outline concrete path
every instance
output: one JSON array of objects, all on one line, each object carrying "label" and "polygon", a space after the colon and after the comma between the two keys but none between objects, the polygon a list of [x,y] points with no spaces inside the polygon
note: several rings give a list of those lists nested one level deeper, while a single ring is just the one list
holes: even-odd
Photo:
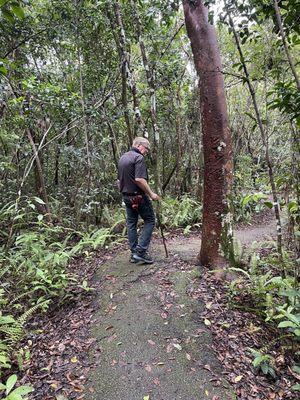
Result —
[{"label": "concrete path", "polygon": [[[95,357],[95,366],[85,398],[89,400],[201,400],[205,399],[218,400],[235,399],[233,391],[223,378],[221,365],[210,347],[212,339],[209,331],[199,317],[201,310],[205,305],[189,296],[189,288],[199,273],[193,262],[200,248],[199,238],[184,238],[169,240],[170,258],[165,260],[162,246],[155,246],[153,253],[157,261],[153,266],[129,264],[129,252],[125,251],[102,266],[98,278],[101,283],[101,292],[98,299],[99,309],[94,321],[93,334],[96,339],[97,350],[91,357]],[[265,239],[274,232],[272,225],[245,229],[237,232],[237,238],[248,246],[252,241]]]},{"label": "concrete path", "polygon": [[222,377],[222,369],[210,347],[211,337],[202,320],[198,319],[202,305],[188,295],[189,285],[198,273],[196,268],[179,260],[196,255],[197,248],[173,242],[171,246],[171,258],[165,261],[161,246],[156,247],[154,254],[157,262],[151,266],[129,264],[129,253],[125,252],[106,264],[98,277],[103,283],[99,301],[99,311],[95,317],[93,333],[97,341],[98,350],[97,365],[90,379],[90,386],[85,398],[91,400],[170,400],[233,399],[230,389]]}]

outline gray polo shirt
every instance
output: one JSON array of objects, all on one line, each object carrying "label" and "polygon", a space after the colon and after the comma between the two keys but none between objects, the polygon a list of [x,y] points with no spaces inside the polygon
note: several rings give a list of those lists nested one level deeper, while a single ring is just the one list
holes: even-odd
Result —
[{"label": "gray polo shirt", "polygon": [[139,150],[133,147],[131,150],[122,155],[119,161],[118,168],[118,176],[120,192],[130,194],[140,194],[144,192],[136,185],[135,180],[137,178],[142,178],[148,181],[148,175],[144,157]]}]

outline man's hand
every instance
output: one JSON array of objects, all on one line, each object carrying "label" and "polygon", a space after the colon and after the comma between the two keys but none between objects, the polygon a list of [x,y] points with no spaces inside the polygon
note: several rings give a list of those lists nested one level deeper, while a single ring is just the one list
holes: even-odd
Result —
[{"label": "man's hand", "polygon": [[156,201],[160,200],[160,196],[153,192],[147,182],[144,178],[135,178],[135,181],[138,187],[142,189],[152,200]]},{"label": "man's hand", "polygon": [[159,201],[160,200],[160,196],[157,194],[153,192],[150,194],[150,198],[155,201]]}]

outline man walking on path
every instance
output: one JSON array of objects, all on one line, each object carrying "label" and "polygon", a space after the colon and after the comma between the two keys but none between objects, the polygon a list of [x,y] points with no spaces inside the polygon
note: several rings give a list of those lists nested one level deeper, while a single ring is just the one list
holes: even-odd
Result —
[{"label": "man walking on path", "polygon": [[[119,161],[118,168],[118,177],[119,189],[123,196],[123,200],[126,206],[126,218],[128,238],[131,252],[131,257],[130,261],[134,263],[141,262],[152,264],[153,260],[147,253],[155,223],[155,216],[152,205],[150,200],[159,200],[160,198],[157,194],[152,191],[148,183],[148,174],[144,158],[148,153],[150,149],[150,143],[145,137],[135,137],[131,150],[122,155]],[[144,226],[138,238],[137,225],[139,215],[144,221]]]}]

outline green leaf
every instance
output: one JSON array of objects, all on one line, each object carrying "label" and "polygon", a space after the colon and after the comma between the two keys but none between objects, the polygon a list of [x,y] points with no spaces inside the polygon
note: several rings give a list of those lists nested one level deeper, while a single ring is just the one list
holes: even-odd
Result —
[{"label": "green leaf", "polygon": [[271,209],[273,208],[273,202],[267,201],[266,202],[265,200],[264,205]]},{"label": "green leaf", "polygon": [[5,75],[7,75],[8,71],[6,67],[2,65],[0,67],[0,74]]},{"label": "green leaf", "polygon": [[30,386],[22,385],[24,386],[21,386],[15,389],[11,394],[24,395],[25,395],[34,391],[34,389]]},{"label": "green leaf", "polygon": [[11,10],[12,8],[13,13],[20,19],[24,19],[25,15],[23,8],[22,8],[18,5],[12,5]]},{"label": "green leaf", "polygon": [[45,202],[41,199],[38,197],[34,196],[33,198],[36,202],[40,204],[45,205]]},{"label": "green leaf", "polygon": [[268,372],[269,368],[267,364],[263,363],[261,365],[261,369],[264,374],[268,374]]},{"label": "green leaf", "polygon": [[15,393],[15,391],[11,393],[7,398],[7,400],[23,400],[21,395]]},{"label": "green leaf", "polygon": [[12,389],[15,385],[17,381],[17,375],[13,374],[15,375],[12,375],[7,379],[6,384],[6,395],[8,395],[11,391]]},{"label": "green leaf", "polygon": [[13,14],[8,10],[2,10],[3,17],[12,24],[16,21],[15,20]]},{"label": "green leaf", "polygon": [[291,390],[296,391],[300,391],[300,384],[296,384],[292,386],[291,389]]},{"label": "green leaf", "polygon": [[0,316],[0,325],[3,324],[1,325],[6,324],[4,325],[14,323],[16,322],[14,318],[12,316],[8,315],[9,316]]},{"label": "green leaf", "polygon": [[292,368],[293,371],[300,375],[300,366],[296,365],[295,364]]},{"label": "green leaf", "polygon": [[259,357],[257,357],[254,359],[252,363],[254,367],[257,367],[261,364],[262,358],[260,355]]},{"label": "green leaf", "polygon": [[0,391],[7,389],[6,388],[6,386],[2,383],[0,383]]},{"label": "green leaf", "polygon": [[283,321],[278,324],[278,328],[285,328],[287,327],[296,328],[296,324],[292,323],[294,322],[288,321]]}]

